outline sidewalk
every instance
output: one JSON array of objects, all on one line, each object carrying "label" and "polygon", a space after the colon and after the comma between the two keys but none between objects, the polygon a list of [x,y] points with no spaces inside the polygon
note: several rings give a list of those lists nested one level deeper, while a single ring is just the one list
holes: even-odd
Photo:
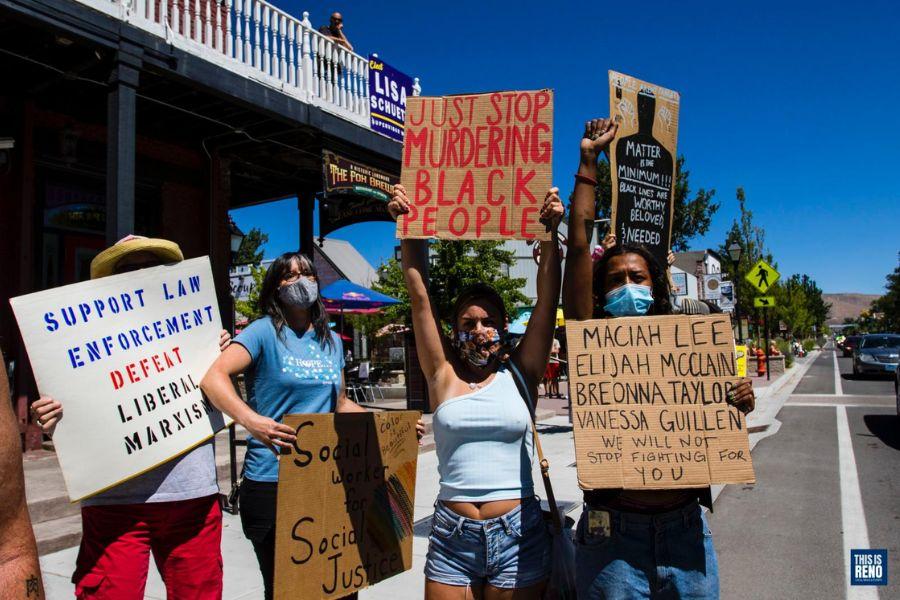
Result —
[{"label": "sidewalk", "polygon": [[[431,515],[438,488],[437,455],[428,445],[418,458],[412,569],[360,592],[360,599],[420,600],[424,595],[424,566]],[[551,475],[559,503],[576,522],[581,512],[581,491],[578,487],[574,458],[574,440],[568,417],[567,400],[542,398],[540,402],[546,416],[538,425],[544,451],[551,465]],[[223,520],[224,600],[247,600],[262,598],[262,582],[250,543],[244,538],[238,516],[225,514]],[[751,449],[761,438],[776,432],[778,423],[775,417],[789,394],[818,355],[815,351],[778,378],[771,381],[753,377],[757,398],[757,408],[748,420],[751,430]],[[41,557],[41,566],[48,598],[52,600],[73,598],[74,588],[70,581],[78,548],[72,547]],[[151,564],[147,587],[146,599],[166,599],[164,587],[155,567]],[[538,495],[544,496],[539,469],[535,463],[533,473]],[[715,498],[724,486],[714,486]],[[565,393],[565,381],[560,390]]]}]

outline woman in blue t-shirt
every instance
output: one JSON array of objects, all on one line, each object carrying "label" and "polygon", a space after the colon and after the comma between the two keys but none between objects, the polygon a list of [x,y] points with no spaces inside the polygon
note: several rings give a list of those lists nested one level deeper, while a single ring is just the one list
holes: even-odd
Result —
[{"label": "woman in blue t-shirt", "polygon": [[[276,499],[278,475],[277,457],[281,448],[289,448],[296,438],[293,429],[280,421],[286,413],[366,412],[345,396],[343,378],[344,356],[340,338],[329,329],[327,312],[319,294],[316,270],[309,258],[297,253],[286,253],[276,259],[268,269],[259,295],[259,305],[265,314],[247,327],[211,367],[200,385],[213,404],[249,431],[243,481],[240,491],[241,520],[244,533],[253,545],[265,583],[265,598],[272,598],[273,588]],[[245,372],[247,403],[236,392],[230,378]]]}]

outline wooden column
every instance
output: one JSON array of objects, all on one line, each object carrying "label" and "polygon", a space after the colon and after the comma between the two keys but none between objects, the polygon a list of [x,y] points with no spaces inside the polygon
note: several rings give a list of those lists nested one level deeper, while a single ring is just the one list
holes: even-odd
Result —
[{"label": "wooden column", "polygon": [[134,231],[135,202],[136,111],[136,93],[142,61],[142,49],[123,40],[116,54],[115,63],[109,78],[107,129],[106,221],[106,238],[109,245]]},{"label": "wooden column", "polygon": [[229,270],[232,261],[230,245],[230,233],[228,225],[228,215],[231,199],[230,159],[222,157],[218,150],[213,150],[210,161],[209,206],[209,254],[212,267],[220,313],[223,327],[233,333],[234,328],[234,307],[230,289]]},{"label": "wooden column", "polygon": [[314,214],[315,192],[311,191],[300,191],[298,195],[299,228],[300,238],[299,248],[301,253],[313,259],[314,257],[314,247],[313,224]]}]

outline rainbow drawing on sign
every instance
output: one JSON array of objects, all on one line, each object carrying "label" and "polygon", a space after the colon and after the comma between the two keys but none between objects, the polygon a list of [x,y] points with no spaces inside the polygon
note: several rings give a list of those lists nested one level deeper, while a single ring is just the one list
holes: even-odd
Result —
[{"label": "rainbow drawing on sign", "polygon": [[412,534],[414,508],[410,490],[414,489],[415,475],[415,461],[409,461],[400,467],[396,473],[392,473],[386,480],[384,485],[378,487],[374,494],[373,502],[366,514],[366,535],[383,551],[395,545],[398,541]]}]

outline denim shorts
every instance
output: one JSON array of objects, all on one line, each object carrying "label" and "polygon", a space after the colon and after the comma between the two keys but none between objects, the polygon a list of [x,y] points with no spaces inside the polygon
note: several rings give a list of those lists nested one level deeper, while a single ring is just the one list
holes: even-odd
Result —
[{"label": "denim shorts", "polygon": [[698,503],[694,502],[680,509],[651,515],[626,512],[597,507],[601,512],[593,521],[609,526],[589,528],[589,507],[585,505],[576,533],[576,573],[578,600],[624,600],[658,598],[675,598],[699,600],[719,598],[718,566],[710,529]]},{"label": "denim shorts", "polygon": [[531,586],[547,579],[550,571],[551,541],[547,526],[543,519],[540,504],[535,498],[523,499],[522,504],[502,516],[485,520],[475,520],[462,517],[446,507],[439,501],[435,506],[425,568],[426,579],[446,585],[480,587],[487,584],[497,588],[522,588]]}]

